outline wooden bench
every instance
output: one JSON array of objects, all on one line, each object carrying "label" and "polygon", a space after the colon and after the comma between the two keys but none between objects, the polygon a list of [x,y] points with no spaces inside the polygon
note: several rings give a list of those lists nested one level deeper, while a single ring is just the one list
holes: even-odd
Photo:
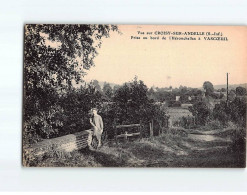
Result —
[{"label": "wooden bench", "polygon": [[[115,129],[115,138],[116,142],[119,138],[123,138],[126,142],[128,139],[128,137],[140,137],[141,133],[141,124],[132,124],[128,125],[116,125],[114,129]],[[137,131],[133,132],[128,131],[128,128],[132,128],[135,127],[137,128]],[[120,134],[118,134],[119,129],[127,129],[124,133]]]}]

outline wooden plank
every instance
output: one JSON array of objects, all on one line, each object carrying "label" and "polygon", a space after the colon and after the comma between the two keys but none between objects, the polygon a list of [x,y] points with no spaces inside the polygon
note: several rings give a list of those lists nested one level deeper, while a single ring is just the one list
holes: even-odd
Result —
[{"label": "wooden plank", "polygon": [[116,127],[117,129],[120,128],[135,127],[140,127],[140,124],[133,124],[129,125],[117,125]]},{"label": "wooden plank", "polygon": [[140,132],[137,132],[137,133],[123,134],[118,135],[116,136],[117,138],[129,136],[135,136],[140,135]]},{"label": "wooden plank", "polygon": [[150,127],[150,137],[153,137],[153,132],[152,123],[149,123]]}]

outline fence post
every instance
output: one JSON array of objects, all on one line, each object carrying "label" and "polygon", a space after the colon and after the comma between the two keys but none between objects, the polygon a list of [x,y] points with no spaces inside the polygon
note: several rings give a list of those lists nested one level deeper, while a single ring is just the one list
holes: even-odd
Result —
[{"label": "fence post", "polygon": [[153,118],[151,122],[152,122],[152,133],[154,129],[154,123]]},{"label": "fence post", "polygon": [[150,137],[153,137],[153,131],[152,122],[149,123],[150,129]]},{"label": "fence post", "polygon": [[140,137],[139,135],[140,138],[143,137],[143,132],[142,121],[141,119],[139,123],[140,125],[139,129],[140,133]]},{"label": "fence post", "polygon": [[114,136],[115,141],[117,144],[117,136],[116,138],[117,134],[116,121],[116,120],[115,118],[113,122]]},{"label": "fence post", "polygon": [[125,133],[124,141],[127,142],[128,139],[127,132],[126,130]]}]

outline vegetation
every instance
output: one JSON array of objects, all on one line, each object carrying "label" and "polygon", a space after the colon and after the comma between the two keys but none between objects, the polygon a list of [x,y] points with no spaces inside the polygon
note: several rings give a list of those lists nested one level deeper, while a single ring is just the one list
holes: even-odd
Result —
[{"label": "vegetation", "polygon": [[203,87],[206,92],[206,95],[210,95],[214,92],[214,88],[212,83],[210,81],[206,81],[203,83]]}]

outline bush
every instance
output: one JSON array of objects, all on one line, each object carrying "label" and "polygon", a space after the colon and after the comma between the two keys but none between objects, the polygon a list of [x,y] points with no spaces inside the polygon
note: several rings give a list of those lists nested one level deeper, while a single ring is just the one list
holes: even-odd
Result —
[{"label": "bush", "polygon": [[186,130],[184,128],[180,127],[173,127],[166,130],[167,135],[168,134],[177,135],[185,137],[189,135],[188,134]]},{"label": "bush", "polygon": [[223,129],[223,124],[218,120],[213,120],[209,122],[208,121],[207,126],[211,129],[209,130]]},{"label": "bush", "polygon": [[238,129],[237,125],[231,121],[228,121],[226,125],[228,129]]},{"label": "bush", "polygon": [[189,107],[189,109],[192,113],[194,117],[195,115],[195,121],[197,125],[204,125],[208,122],[211,112],[209,108],[207,106],[205,102],[199,101],[201,102],[194,103],[192,107]]},{"label": "bush", "polygon": [[181,102],[179,101],[170,100],[169,102],[168,100],[168,107],[181,107]]}]

